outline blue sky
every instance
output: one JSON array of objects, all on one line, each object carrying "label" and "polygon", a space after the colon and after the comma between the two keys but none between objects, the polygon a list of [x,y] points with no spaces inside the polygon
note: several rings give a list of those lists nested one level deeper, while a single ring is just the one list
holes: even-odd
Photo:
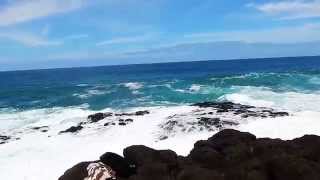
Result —
[{"label": "blue sky", "polygon": [[141,63],[192,60],[248,58],[282,56],[317,55],[317,49],[320,45],[320,0],[292,0],[288,1],[276,0],[272,1],[262,0],[235,0],[231,1],[219,0],[86,0],[0,0],[0,70],[6,70],[65,67]]}]

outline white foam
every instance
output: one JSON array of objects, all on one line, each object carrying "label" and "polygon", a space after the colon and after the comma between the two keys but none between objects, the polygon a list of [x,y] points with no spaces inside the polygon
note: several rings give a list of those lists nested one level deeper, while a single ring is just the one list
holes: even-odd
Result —
[{"label": "white foam", "polygon": [[275,92],[270,89],[261,87],[256,87],[249,86],[245,87],[234,87],[238,92],[230,94],[224,96],[223,99],[237,103],[246,104],[256,106],[265,107],[269,107],[279,109],[283,109],[291,111],[320,111],[320,92],[307,93],[297,92]]},{"label": "white foam", "polygon": [[[175,107],[162,107],[148,108],[152,113],[148,115],[134,117],[134,122],[124,127],[118,126],[109,128],[99,127],[86,128],[77,135],[68,134],[62,135],[57,135],[58,132],[78,123],[86,118],[87,115],[94,112],[79,108],[57,111],[53,114],[46,115],[42,114],[35,118],[35,122],[32,121],[28,126],[48,125],[50,127],[47,133],[36,131],[25,133],[21,136],[21,140],[11,142],[0,146],[0,173],[2,178],[14,180],[22,179],[27,180],[37,180],[43,179],[54,180],[58,178],[64,171],[80,161],[93,160],[97,159],[103,153],[109,151],[121,154],[123,149],[128,146],[136,144],[141,144],[156,148],[170,148],[183,155],[188,154],[196,140],[208,137],[213,134],[199,133],[174,137],[164,141],[156,142],[159,129],[158,125],[164,121],[167,117],[176,113],[183,113],[192,111],[195,107],[185,106],[177,106]],[[147,108],[137,108],[135,109],[130,109],[130,111],[144,110]],[[28,115],[33,116],[40,112],[40,111]],[[21,173],[15,173],[18,168]],[[109,109],[103,111],[111,111]]]},{"label": "white foam", "polygon": [[316,76],[314,77],[312,77],[309,81],[309,83],[313,84],[320,85],[320,77]]},{"label": "white foam", "polygon": [[86,87],[90,85],[87,84],[79,84],[75,86],[79,87]]},{"label": "white foam", "polygon": [[[129,109],[125,111],[149,110],[151,113],[146,116],[134,116],[134,122],[126,126],[104,127],[102,122],[84,129],[77,135],[70,134],[58,135],[58,132],[85,120],[88,115],[96,112],[88,110],[86,105],[81,107],[77,107],[42,109],[22,112],[18,112],[11,110],[7,112],[2,111],[0,114],[0,133],[21,137],[21,140],[13,141],[0,146],[0,174],[3,179],[18,180],[40,180],[44,179],[51,180],[56,180],[64,171],[80,161],[95,160],[102,154],[108,151],[115,152],[122,155],[122,149],[128,146],[137,144],[141,144],[158,149],[171,149],[182,155],[187,155],[197,140],[206,139],[216,132],[195,132],[188,134],[184,133],[178,134],[162,141],[157,140],[160,130],[158,125],[166,122],[166,117],[178,114],[192,112],[196,107],[187,106],[140,108]],[[254,121],[244,122],[237,129],[250,132],[259,137],[267,137],[287,139],[292,139],[307,134],[313,134],[320,135],[320,122],[317,117],[320,117],[320,93],[316,92],[312,94],[293,92],[275,92],[267,88],[255,87],[234,87],[235,93],[224,96],[223,98],[234,102],[258,106],[265,106],[274,108],[287,109],[291,111],[292,115],[288,117],[277,118],[273,119],[261,119]],[[44,133],[39,131],[31,131],[29,127],[35,126],[49,126],[49,131]],[[108,112],[113,111],[112,109],[106,109],[101,112]],[[205,87],[201,87],[201,91]]]},{"label": "white foam", "polygon": [[86,99],[93,96],[98,95],[102,95],[112,92],[110,91],[105,91],[93,89],[86,90],[86,93],[82,94],[80,93],[76,93],[72,95],[78,97],[82,99]]},{"label": "white foam", "polygon": [[192,86],[188,89],[192,92],[196,92],[200,91],[201,87],[201,85],[196,84],[192,84]]},{"label": "white foam", "polygon": [[294,139],[295,138],[300,137],[307,134],[320,135],[320,121],[318,117],[320,116],[320,112],[305,111],[299,112],[294,114],[293,116],[277,118],[273,119],[263,119],[240,125],[238,129],[241,131],[246,131],[254,134],[260,138],[264,137],[275,138],[280,138],[286,140]]},{"label": "white foam", "polygon": [[142,88],[143,86],[143,84],[138,82],[128,82],[130,83],[126,83],[123,85],[131,90],[137,90]]}]

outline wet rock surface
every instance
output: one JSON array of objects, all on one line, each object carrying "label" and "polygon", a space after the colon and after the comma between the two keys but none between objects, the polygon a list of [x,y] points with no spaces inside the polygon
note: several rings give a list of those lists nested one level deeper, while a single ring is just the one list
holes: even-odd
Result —
[{"label": "wet rock surface", "polygon": [[163,140],[162,136],[174,136],[178,133],[184,133],[204,131],[217,131],[239,125],[240,123],[261,118],[274,118],[278,117],[289,116],[289,112],[278,111],[270,108],[250,106],[246,105],[238,104],[230,102],[205,102],[203,103],[196,103],[191,106],[199,107],[193,111],[189,113],[181,114],[176,114],[172,116],[169,116],[165,122],[159,125],[162,130],[159,134],[159,140]]},{"label": "wet rock surface", "polygon": [[[125,126],[135,121],[134,120],[133,118],[129,118],[127,117],[138,116],[143,116],[149,114],[150,114],[150,112],[146,110],[143,111],[138,111],[130,113],[121,113],[101,112],[90,115],[87,117],[87,121],[80,122],[78,125],[72,126],[69,128],[65,130],[59,132],[59,134],[70,133],[76,133],[87,127],[88,125],[93,124],[98,124],[102,122],[101,126],[107,127],[118,126]],[[36,130],[40,130],[44,128],[42,127],[35,127],[32,129]],[[44,130],[42,131],[46,131],[48,130]]]},{"label": "wet rock surface", "polygon": [[47,126],[39,126],[35,127],[31,127],[32,130],[39,131],[44,133],[49,131],[49,127]]},{"label": "wet rock surface", "polygon": [[216,113],[223,113],[230,112],[234,114],[235,115],[240,115],[245,118],[252,117],[261,117],[263,118],[270,117],[289,116],[289,113],[285,112],[277,111],[273,109],[269,108],[259,107],[252,106],[239,104],[231,102],[202,102],[204,103],[199,103],[193,104],[193,106],[197,106],[201,108],[212,108],[213,111],[214,109]]},{"label": "wet rock surface", "polygon": [[[107,153],[100,158],[100,160],[118,172],[117,179],[126,180],[225,180],[282,180],[286,179],[295,180],[318,180],[320,176],[320,136],[307,135],[290,141],[285,141],[278,139],[266,139],[268,138],[257,139],[253,134],[227,129],[216,134],[207,140],[201,140],[196,142],[189,155],[185,157],[179,156],[173,151],[169,150],[157,150],[144,146],[139,145],[126,148],[123,153],[124,157],[111,153]],[[59,180],[83,180],[81,174],[85,174],[85,162],[77,165],[67,171]]]},{"label": "wet rock surface", "polygon": [[83,126],[79,125],[80,126],[73,126],[63,131],[60,131],[59,134],[70,133],[75,133],[83,129]]},{"label": "wet rock surface", "polygon": [[11,137],[3,135],[0,135],[0,144],[4,144],[8,142],[7,141],[11,139]]},{"label": "wet rock surface", "polygon": [[90,115],[89,114],[88,119],[90,123],[95,123],[100,121],[106,118],[107,117],[109,117],[113,115],[113,113],[98,113],[94,114]]}]

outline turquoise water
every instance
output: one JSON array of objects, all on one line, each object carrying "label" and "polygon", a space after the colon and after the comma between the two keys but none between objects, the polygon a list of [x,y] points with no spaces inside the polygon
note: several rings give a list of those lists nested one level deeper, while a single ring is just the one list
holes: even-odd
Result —
[{"label": "turquoise water", "polygon": [[9,110],[22,111],[34,109],[60,107],[79,106],[85,104],[90,110],[99,110],[110,107],[116,109],[145,106],[173,105],[205,101],[222,100],[226,95],[236,93],[245,88],[263,88],[276,93],[294,92],[310,94],[317,93],[320,89],[320,57],[302,57],[296,58],[255,59],[247,60],[217,61],[211,61],[155,64],[98,67],[24,71],[4,72],[0,72],[0,111],[5,111]]}]

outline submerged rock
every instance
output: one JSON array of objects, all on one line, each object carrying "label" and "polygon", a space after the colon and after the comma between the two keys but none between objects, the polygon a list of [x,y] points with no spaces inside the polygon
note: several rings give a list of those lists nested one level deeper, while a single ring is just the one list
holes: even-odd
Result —
[{"label": "submerged rock", "polygon": [[247,120],[254,120],[264,118],[273,118],[287,116],[289,115],[289,113],[275,110],[270,108],[249,106],[230,102],[206,102],[202,103],[198,103],[191,105],[199,108],[197,108],[191,112],[177,114],[168,117],[166,121],[159,125],[162,130],[160,134],[158,139],[160,140],[164,135],[169,136],[174,136],[178,133],[185,133],[203,131],[219,131],[228,128],[232,128]]},{"label": "submerged rock", "polygon": [[83,126],[79,125],[77,126],[73,126],[63,131],[60,131],[59,134],[68,133],[75,133],[83,129]]},{"label": "submerged rock", "polygon": [[145,114],[150,114],[150,112],[146,110],[144,111],[137,111],[135,114],[135,115],[140,116],[147,115]]},{"label": "submerged rock", "polygon": [[88,119],[89,119],[91,123],[95,123],[100,121],[106,118],[107,117],[109,117],[113,115],[113,113],[98,113],[90,115],[89,114]]},{"label": "submerged rock", "polygon": [[[174,152],[170,150],[155,150],[142,145],[128,147],[123,152],[124,158],[113,153],[107,153],[101,156],[100,161],[108,165],[118,174],[117,179],[126,180],[233,180],[237,179],[242,180],[282,180],[286,179],[295,180],[318,180],[320,176],[320,136],[309,135],[289,141],[284,141],[279,139],[257,138],[253,134],[227,129],[216,134],[207,140],[201,140],[196,142],[189,155],[185,157],[179,156]],[[89,162],[83,162],[66,171],[66,173],[58,180],[82,180],[85,175],[85,168]]]},{"label": "submerged rock", "polygon": [[39,130],[48,129],[50,127],[46,126],[42,126],[38,127],[32,127],[31,129],[35,130]]},{"label": "submerged rock", "polygon": [[139,111],[131,113],[118,113],[114,115],[116,116],[143,116],[147,114],[149,114],[151,113],[147,110],[143,110],[145,111]]},{"label": "submerged rock", "polygon": [[4,144],[8,142],[7,141],[11,139],[11,137],[2,135],[0,135],[0,144]]},{"label": "submerged rock", "polygon": [[235,103],[231,102],[205,102],[201,103],[197,103],[192,105],[193,106],[197,106],[201,108],[210,108],[214,109],[217,113],[224,113],[231,112],[236,115],[240,115],[244,118],[253,117],[259,117],[264,118],[269,117],[273,117],[289,116],[289,113],[285,112],[277,111],[273,109],[269,108],[262,107],[258,107],[240,104]]}]

